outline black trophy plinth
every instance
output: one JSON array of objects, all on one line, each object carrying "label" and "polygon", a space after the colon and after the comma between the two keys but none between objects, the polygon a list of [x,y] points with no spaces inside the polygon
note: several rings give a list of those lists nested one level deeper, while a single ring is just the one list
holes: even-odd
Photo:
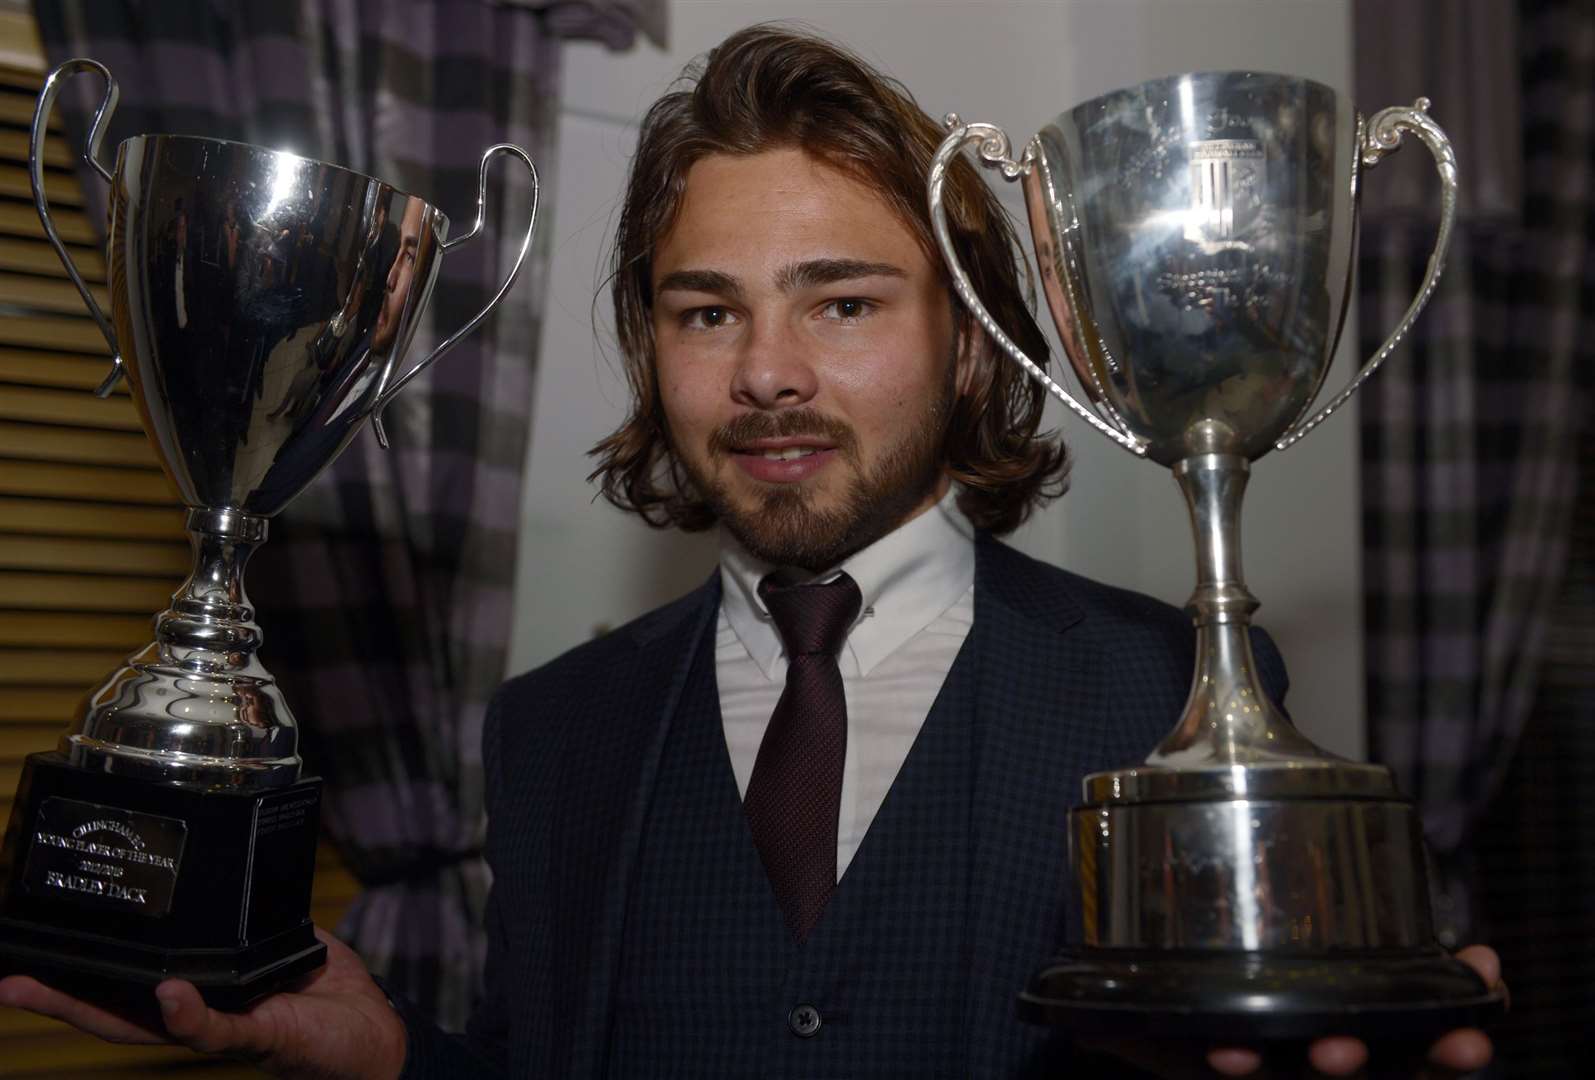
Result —
[{"label": "black trophy plinth", "polygon": [[1019,998],[1020,1018],[1093,1037],[1203,1040],[1210,1045],[1250,1045],[1262,1041],[1303,1041],[1328,1034],[1357,1036],[1371,1043],[1405,1043],[1420,1049],[1445,1032],[1464,1027],[1485,1027],[1505,1010],[1501,995],[1486,988],[1473,970],[1437,946],[1426,950],[1342,950],[1326,955],[1293,955],[1283,952],[1099,948],[1083,947],[1066,950],[1034,976]]},{"label": "black trophy plinth", "polygon": [[28,756],[0,855],[0,975],[22,973],[76,996],[141,1011],[153,1004],[152,987],[170,976],[192,981],[212,1007],[234,1010],[284,987],[323,964],[326,949],[315,937],[308,913],[318,831],[321,782],[317,777],[279,788],[244,792],[135,779],[71,765],[59,751]]}]

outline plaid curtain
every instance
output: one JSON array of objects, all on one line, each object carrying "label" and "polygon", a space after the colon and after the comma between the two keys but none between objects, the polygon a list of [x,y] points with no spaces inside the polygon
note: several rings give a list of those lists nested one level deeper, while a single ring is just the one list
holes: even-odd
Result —
[{"label": "plaid curtain", "polygon": [[[489,881],[480,853],[483,811],[480,733],[487,699],[505,674],[516,530],[549,231],[541,228],[524,278],[484,325],[398,397],[385,416],[393,450],[384,453],[368,431],[271,525],[271,536],[250,567],[249,586],[267,634],[262,658],[279,679],[300,724],[304,758],[326,781],[323,820],[365,889],[338,930],[380,975],[451,1029],[464,1026],[482,967],[481,916]],[[403,0],[301,0],[294,2],[38,0],[37,17],[51,62],[82,54],[105,62],[122,86],[111,142],[142,131],[203,135],[283,147],[380,177],[443,208],[460,234],[474,219],[480,154],[498,140],[519,143],[551,178],[562,38],[593,37],[624,47],[639,24],[657,32],[663,8],[659,0]],[[448,255],[408,359],[419,359],[483,305],[503,278],[525,228],[531,188],[523,169],[496,166],[489,192],[487,232]],[[79,78],[64,94],[77,135],[101,88]],[[104,183],[88,176],[84,188],[102,203],[90,216],[103,221]]]},{"label": "plaid curtain", "polygon": [[[1595,790],[1595,528],[1595,424],[1586,422],[1579,452],[1579,493],[1566,572],[1555,605],[1535,703],[1504,782],[1485,815],[1476,838],[1482,935],[1499,950],[1513,993],[1513,1010],[1494,1031],[1504,1076],[1559,1078],[1582,1074],[1595,1043],[1595,846],[1595,817],[1590,796]],[[1585,402],[1593,396],[1586,380]]]},{"label": "plaid curtain", "polygon": [[[1460,943],[1475,936],[1476,834],[1482,817],[1500,789],[1536,700],[1554,609],[1564,578],[1578,488],[1577,445],[1591,414],[1595,348],[1588,317],[1595,290],[1595,9],[1582,0],[1421,0],[1400,4],[1358,0],[1355,11],[1359,103],[1366,112],[1426,94],[1461,155],[1462,213],[1440,289],[1403,349],[1366,387],[1361,406],[1365,617],[1370,745],[1418,801],[1438,866],[1437,915],[1444,941]],[[1365,352],[1397,321],[1423,272],[1433,238],[1432,172],[1425,155],[1412,149],[1414,178],[1371,169],[1365,180],[1359,321]]]}]

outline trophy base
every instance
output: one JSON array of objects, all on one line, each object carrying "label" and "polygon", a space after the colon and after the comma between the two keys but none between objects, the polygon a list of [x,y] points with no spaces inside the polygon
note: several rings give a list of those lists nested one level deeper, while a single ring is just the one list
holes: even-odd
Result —
[{"label": "trophy base", "polygon": [[192,982],[210,1007],[236,1012],[324,965],[326,947],[317,940],[309,922],[254,945],[236,950],[148,948],[98,935],[43,927],[25,921],[0,918],[0,975],[26,974],[64,993],[117,1007],[118,1011],[155,1014],[153,990],[163,979],[176,978]]},{"label": "trophy base", "polygon": [[277,788],[242,790],[155,782],[77,767],[56,751],[27,757],[0,857],[0,976],[19,973],[124,1012],[154,1009],[153,987],[167,977],[191,980],[212,1007],[236,1010],[291,983],[324,963],[325,947],[315,938],[308,912],[318,830],[321,781],[315,777]]},{"label": "trophy base", "polygon": [[1320,955],[1206,950],[1154,950],[1081,947],[1065,951],[1034,976],[1018,1000],[1021,1019],[1103,1038],[1154,1036],[1203,1040],[1212,1045],[1307,1039],[1328,1035],[1353,1035],[1368,1041],[1424,1042],[1453,1029],[1486,1026],[1505,1010],[1502,994],[1488,989],[1473,970],[1441,949],[1344,951]]}]

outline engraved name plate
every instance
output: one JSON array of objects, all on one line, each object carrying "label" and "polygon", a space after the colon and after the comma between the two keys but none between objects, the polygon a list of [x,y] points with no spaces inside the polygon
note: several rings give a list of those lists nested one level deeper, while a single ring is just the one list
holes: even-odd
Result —
[{"label": "engraved name plate", "polygon": [[186,824],[180,820],[60,797],[50,797],[39,806],[23,878],[24,887],[33,894],[156,917],[165,915],[170,909],[187,830]]}]

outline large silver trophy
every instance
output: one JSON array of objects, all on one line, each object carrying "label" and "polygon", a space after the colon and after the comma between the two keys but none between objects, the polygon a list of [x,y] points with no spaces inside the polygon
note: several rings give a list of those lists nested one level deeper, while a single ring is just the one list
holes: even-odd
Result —
[{"label": "large silver trophy", "polygon": [[[480,322],[511,288],[527,253],[536,217],[537,176],[525,151],[505,143],[481,157],[477,217],[471,232],[449,241],[447,217],[422,199],[347,169],[252,145],[202,138],[144,134],[122,142],[111,172],[97,158],[118,88],[103,65],[79,58],[57,67],[44,85],[33,120],[30,165],[35,202],[47,234],[115,355],[102,396],[125,374],[151,443],[187,507],[194,571],[156,620],[154,640],[89,694],[57,750],[28,757],[0,859],[0,974],[21,970],[91,997],[151,1002],[147,989],[167,975],[192,979],[212,1004],[235,1008],[318,966],[325,955],[308,918],[321,781],[304,775],[292,715],[256,652],[262,638],[242,582],[245,559],[267,537],[267,521],[329,464],[371,417],[385,447],[380,414],[397,392]],[[109,183],[109,319],[95,302],[54,229],[44,195],[41,149],[45,125],[64,78],[87,69],[108,86],[88,138],[85,158]],[[531,169],[531,221],[505,282],[482,310],[407,371],[399,366],[440,270],[442,255],[482,232],[488,165],[504,154]]]},{"label": "large silver trophy", "polygon": [[[1187,608],[1197,628],[1195,676],[1184,712],[1147,761],[1088,776],[1068,831],[1084,941],[1041,970],[1021,996],[1021,1011],[1032,1020],[1104,1034],[1156,1034],[1218,1039],[1295,1038],[1335,1031],[1415,1037],[1488,1018],[1498,998],[1434,940],[1418,818],[1385,767],[1342,760],[1306,740],[1263,691],[1253,659],[1248,625],[1258,602],[1243,584],[1239,511],[1252,460],[1289,447],[1341,405],[1390,353],[1431,295],[1442,266],[1454,213],[1457,169],[1451,147],[1422,101],[1363,118],[1346,98],[1321,83],[1281,75],[1218,71],[1164,78],[1097,98],[1058,116],[1014,158],[1002,129],[951,117],[928,182],[934,227],[959,295],[1001,347],[1077,414],[1121,446],[1171,469],[1189,505],[1196,542],[1197,586]],[[1351,278],[1361,175],[1409,133],[1432,151],[1441,180],[1442,222],[1426,276],[1399,325],[1344,389],[1312,413],[1342,328]],[[1022,182],[1044,293],[1066,353],[1092,407],[1079,403],[1018,349],[991,320],[958,263],[942,202],[947,169],[963,148],[974,146],[983,164]]]}]

